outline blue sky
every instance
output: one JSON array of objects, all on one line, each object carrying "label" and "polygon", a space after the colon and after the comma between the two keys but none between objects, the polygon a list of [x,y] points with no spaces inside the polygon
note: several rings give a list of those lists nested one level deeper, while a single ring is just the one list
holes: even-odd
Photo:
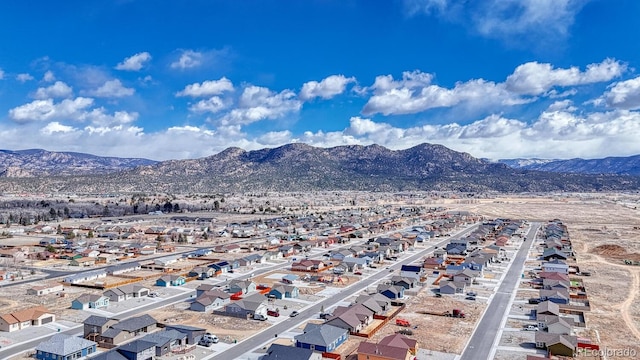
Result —
[{"label": "blue sky", "polygon": [[560,158],[640,155],[640,51],[640,33],[634,25],[640,12],[640,2],[629,0],[360,0],[283,0],[211,1],[107,0],[101,1],[53,1],[1,2],[0,8],[0,149],[42,148],[55,151],[77,151],[107,156],[144,157],[159,160],[205,157],[234,145],[248,150],[299,142],[324,147],[351,144],[378,144],[397,150],[425,142],[436,143],[480,157],[492,159],[522,157]]}]

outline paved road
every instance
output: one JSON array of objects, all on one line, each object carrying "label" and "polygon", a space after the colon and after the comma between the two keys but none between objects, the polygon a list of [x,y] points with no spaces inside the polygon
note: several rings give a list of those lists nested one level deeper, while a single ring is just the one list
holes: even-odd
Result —
[{"label": "paved road", "polygon": [[[270,340],[275,338],[277,334],[283,333],[295,326],[299,326],[310,318],[316,318],[322,307],[327,308],[340,302],[352,295],[357,293],[389,275],[390,271],[385,268],[376,273],[357,282],[336,294],[301,311],[297,317],[291,318],[276,324],[261,332],[240,342],[227,350],[217,353],[205,358],[218,360],[227,359],[235,359],[258,348]],[[441,246],[446,243],[453,237],[462,237],[474,230],[478,225],[473,225],[435,244],[397,262],[389,267],[393,270],[400,269],[403,264],[407,264],[419,259],[429,253],[433,252],[436,246]]]},{"label": "paved road", "polygon": [[517,288],[524,264],[527,258],[529,249],[534,241],[535,235],[540,225],[539,223],[532,223],[531,228],[516,255],[497,292],[494,296],[474,332],[467,346],[461,355],[460,360],[466,360],[489,359],[495,339],[498,334],[505,313],[509,310],[508,306],[513,293]]}]

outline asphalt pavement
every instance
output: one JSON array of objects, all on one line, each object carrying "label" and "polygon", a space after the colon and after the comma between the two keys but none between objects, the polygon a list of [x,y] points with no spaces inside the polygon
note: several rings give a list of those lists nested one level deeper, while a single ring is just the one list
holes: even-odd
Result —
[{"label": "asphalt pavement", "polygon": [[477,326],[461,356],[460,360],[490,359],[493,347],[504,317],[509,310],[509,306],[512,295],[517,290],[523,267],[540,224],[536,223],[532,223],[531,228],[511,264],[499,287],[497,292],[493,297],[484,314]]}]

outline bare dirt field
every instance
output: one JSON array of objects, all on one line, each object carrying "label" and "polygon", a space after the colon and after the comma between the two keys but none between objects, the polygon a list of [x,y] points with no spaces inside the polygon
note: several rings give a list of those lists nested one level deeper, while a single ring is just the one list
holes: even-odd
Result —
[{"label": "bare dirt field", "polygon": [[[456,209],[473,211],[490,218],[497,217],[507,217],[543,221],[557,218],[567,225],[576,256],[578,265],[582,271],[592,271],[592,276],[583,278],[592,309],[586,313],[587,329],[595,335],[594,341],[600,341],[600,345],[609,349],[634,349],[640,354],[640,266],[625,265],[622,260],[640,261],[640,213],[637,209],[616,202],[616,196],[599,196],[556,198],[506,198],[476,201],[472,204],[454,204],[456,200],[450,200],[444,205]],[[626,357],[615,357],[620,360]]]},{"label": "bare dirt field", "polygon": [[[417,340],[420,348],[443,352],[460,354],[487,304],[480,302],[461,301],[445,296],[439,299],[432,295],[430,291],[421,291],[418,295],[411,297],[406,303],[407,307],[392,320],[367,341],[372,342],[378,342],[384,337],[405,328],[395,325],[395,319],[399,318],[408,320],[411,325],[410,329],[414,333],[410,337]],[[461,309],[466,314],[466,318],[462,319],[433,315],[426,315],[418,312],[425,310],[441,312],[450,311],[454,309]],[[340,353],[345,356],[355,353],[358,345],[363,339],[352,337],[340,348]]]},{"label": "bare dirt field", "polygon": [[204,328],[219,337],[221,341],[231,343],[235,340],[239,341],[248,337],[269,326],[267,322],[256,321],[216,315],[209,313],[195,312],[184,308],[184,303],[151,311],[148,313],[160,322],[167,324],[178,324],[187,325]]}]

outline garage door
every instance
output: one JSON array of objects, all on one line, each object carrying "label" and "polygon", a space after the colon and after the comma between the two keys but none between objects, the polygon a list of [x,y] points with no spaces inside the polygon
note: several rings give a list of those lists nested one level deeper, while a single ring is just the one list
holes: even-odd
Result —
[{"label": "garage door", "polygon": [[45,324],[50,323],[53,321],[53,317],[48,317],[43,319],[42,318],[41,324]]}]

